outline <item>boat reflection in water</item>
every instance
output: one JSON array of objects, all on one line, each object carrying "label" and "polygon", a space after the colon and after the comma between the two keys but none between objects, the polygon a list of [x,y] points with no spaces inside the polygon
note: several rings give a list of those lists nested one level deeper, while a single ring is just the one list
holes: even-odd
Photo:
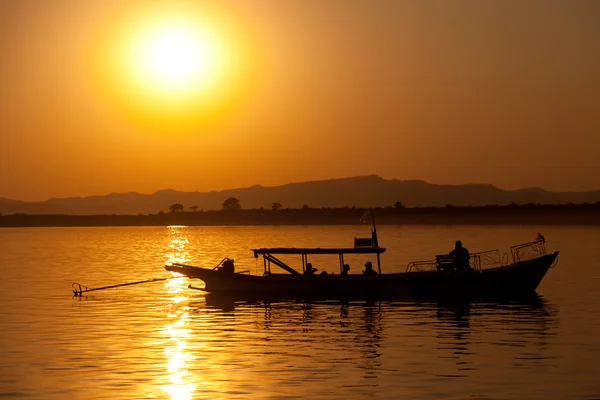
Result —
[{"label": "boat reflection in water", "polygon": [[517,367],[547,359],[544,355],[549,340],[556,335],[558,324],[558,308],[535,294],[530,296],[507,300],[500,299],[484,303],[457,302],[451,303],[446,302],[438,303],[436,314],[438,322],[436,326],[437,349],[441,358],[445,358],[456,363],[455,372],[448,376],[457,377],[469,377],[469,371],[478,370],[477,360],[482,355],[477,353],[475,347],[482,343],[501,350],[494,352],[494,357],[505,359],[501,363]]},{"label": "boat reflection in water", "polygon": [[[344,386],[362,388],[377,386],[378,382],[370,380],[379,376],[383,322],[383,303],[298,302],[288,301],[269,303],[234,302],[231,298],[209,295],[204,296],[205,303],[199,302],[195,304],[198,314],[203,314],[203,308],[215,317],[207,322],[218,332],[220,326],[233,324],[230,329],[240,329],[235,345],[246,344],[245,352],[257,380],[264,381],[263,373],[278,370],[276,376],[269,375],[273,385],[285,381],[290,391],[280,395],[296,395],[299,386],[308,381],[319,390],[331,391],[330,383],[338,381]],[[259,385],[265,396],[276,395],[269,392],[275,388],[267,382],[264,388]]]},{"label": "boat reflection in water", "polygon": [[[496,362],[509,370],[499,372],[507,374],[519,373],[518,368],[541,364],[550,365],[553,358],[545,354],[547,341],[555,335],[558,322],[558,310],[538,295],[504,301],[500,299],[484,303],[464,301],[456,302],[376,302],[372,303],[308,302],[283,301],[268,303],[236,302],[221,296],[207,295],[204,304],[200,302],[194,307],[209,309],[216,316],[216,321],[206,321],[217,331],[220,315],[228,315],[240,331],[238,340],[252,346],[253,364],[257,371],[263,371],[258,365],[273,363],[280,366],[276,376],[268,376],[278,382],[285,377],[293,382],[309,381],[343,392],[351,390],[380,392],[383,387],[392,388],[394,395],[413,395],[422,389],[425,381],[454,378],[473,378],[485,372],[491,363]],[[455,391],[457,396],[468,395],[464,383],[444,387],[450,392]]]},{"label": "boat reflection in water", "polygon": [[[377,378],[379,369],[381,365],[379,361],[380,355],[379,351],[381,339],[381,335],[383,330],[381,304],[367,304],[363,306],[361,319],[364,324],[355,334],[355,342],[357,342],[362,359],[362,364],[358,367],[364,370],[363,378],[368,379]],[[351,320],[350,313],[350,305],[345,304],[340,306],[340,327],[347,327],[343,320]],[[372,385],[376,385],[375,381]]]}]

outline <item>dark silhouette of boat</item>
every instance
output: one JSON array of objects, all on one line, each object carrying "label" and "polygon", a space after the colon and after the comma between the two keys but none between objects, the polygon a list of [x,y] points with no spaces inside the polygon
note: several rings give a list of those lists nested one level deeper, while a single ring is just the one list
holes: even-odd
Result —
[{"label": "dark silhouette of boat", "polygon": [[[353,248],[261,248],[253,250],[255,258],[263,257],[264,276],[251,275],[246,272],[235,272],[233,259],[225,258],[215,268],[206,268],[177,263],[164,266],[167,270],[204,281],[205,288],[190,287],[218,295],[233,296],[240,299],[247,298],[266,300],[276,298],[317,299],[330,300],[389,299],[451,298],[461,297],[514,296],[534,293],[550,267],[555,264],[559,252],[547,253],[543,236],[539,234],[535,241],[511,247],[512,263],[507,253],[501,257],[498,250],[485,251],[471,254],[468,267],[456,265],[448,255],[437,256],[435,260],[414,262],[409,263],[404,273],[382,273],[380,256],[386,249],[378,245],[376,228],[373,224],[371,238],[355,238]],[[344,274],[344,255],[357,254],[376,256],[378,271],[372,270],[370,274]],[[307,256],[327,254],[339,256],[340,274],[315,274]],[[279,255],[301,255],[302,273],[296,270],[279,259]],[[271,273],[272,264],[279,267],[287,273]]]}]

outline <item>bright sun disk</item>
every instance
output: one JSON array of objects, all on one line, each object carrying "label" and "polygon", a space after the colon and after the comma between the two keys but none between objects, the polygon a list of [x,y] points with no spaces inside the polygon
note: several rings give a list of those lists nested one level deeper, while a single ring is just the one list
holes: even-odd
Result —
[{"label": "bright sun disk", "polygon": [[153,37],[149,38],[143,57],[148,61],[148,66],[154,75],[158,78],[176,82],[193,78],[195,74],[202,74],[206,69],[212,56],[208,45],[199,41],[186,32],[179,30],[168,30],[170,31],[159,32]]},{"label": "bright sun disk", "polygon": [[175,95],[201,91],[214,86],[223,70],[223,58],[217,44],[217,39],[198,27],[188,24],[170,22],[156,26],[152,26],[141,32],[133,42],[131,48],[130,69],[133,76],[140,86],[148,90],[164,94]]},{"label": "bright sun disk", "polygon": [[150,66],[156,75],[169,79],[185,79],[189,77],[200,67],[202,58],[199,51],[199,46],[190,38],[177,32],[170,32],[160,37],[150,46],[147,56],[150,62]]}]

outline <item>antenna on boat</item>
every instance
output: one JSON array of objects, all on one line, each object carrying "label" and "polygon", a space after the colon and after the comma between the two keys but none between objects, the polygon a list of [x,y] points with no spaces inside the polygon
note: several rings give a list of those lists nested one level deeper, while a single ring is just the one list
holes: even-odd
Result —
[{"label": "antenna on boat", "polygon": [[369,211],[370,216],[373,226],[372,231],[373,247],[378,247],[378,241],[377,237],[376,224],[372,209],[370,206]]},{"label": "antenna on boat", "polygon": [[[373,226],[372,231],[372,246],[373,248],[377,248],[379,247],[378,242],[376,226],[375,217],[374,219],[373,211],[371,207],[369,207],[368,213],[368,217],[372,222]],[[381,275],[381,266],[380,253],[378,252],[376,253],[377,257],[377,262],[378,274]]]}]

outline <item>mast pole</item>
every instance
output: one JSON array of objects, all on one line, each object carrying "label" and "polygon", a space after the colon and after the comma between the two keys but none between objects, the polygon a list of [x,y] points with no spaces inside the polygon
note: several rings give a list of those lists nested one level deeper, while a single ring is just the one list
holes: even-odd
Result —
[{"label": "mast pole", "polygon": [[369,208],[369,211],[371,219],[373,224],[373,228],[372,235],[373,243],[374,247],[378,247],[378,241],[377,237],[376,224],[374,216],[372,210],[372,208]]},{"label": "mast pole", "polygon": [[[376,226],[376,224],[372,209],[371,206],[369,209],[370,215],[373,225],[372,235],[373,243],[373,247],[379,248],[378,242]],[[381,274],[381,269],[380,254],[381,253],[377,252],[377,260],[378,272],[380,276]]]}]

